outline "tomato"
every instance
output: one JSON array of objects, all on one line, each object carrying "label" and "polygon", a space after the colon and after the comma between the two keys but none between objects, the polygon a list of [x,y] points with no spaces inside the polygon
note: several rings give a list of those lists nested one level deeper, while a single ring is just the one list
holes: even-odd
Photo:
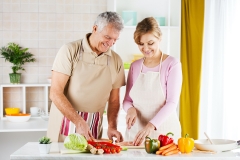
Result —
[{"label": "tomato", "polygon": [[116,153],[120,153],[121,152],[121,148],[120,147],[116,147]]},{"label": "tomato", "polygon": [[111,153],[110,148],[105,148],[104,151],[104,153],[108,153],[106,154]]},{"label": "tomato", "polygon": [[112,154],[116,153],[116,151],[115,147],[112,147],[111,149],[111,153],[114,153]]}]

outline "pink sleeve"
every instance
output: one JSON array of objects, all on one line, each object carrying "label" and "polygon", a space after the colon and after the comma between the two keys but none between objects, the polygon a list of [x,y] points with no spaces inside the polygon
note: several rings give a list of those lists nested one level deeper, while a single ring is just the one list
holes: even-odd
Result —
[{"label": "pink sleeve", "polygon": [[150,122],[157,128],[174,112],[176,112],[176,108],[177,108],[181,91],[182,83],[182,73],[181,64],[179,61],[168,68],[169,70],[165,72],[165,75],[160,74],[165,77],[163,78],[166,78],[166,89],[165,94],[166,92],[166,103],[158,113],[153,118]]}]

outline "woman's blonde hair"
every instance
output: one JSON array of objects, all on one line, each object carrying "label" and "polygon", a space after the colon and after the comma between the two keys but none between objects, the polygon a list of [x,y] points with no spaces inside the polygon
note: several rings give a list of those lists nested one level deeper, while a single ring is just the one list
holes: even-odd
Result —
[{"label": "woman's blonde hair", "polygon": [[152,33],[156,38],[161,39],[162,33],[156,20],[152,17],[148,17],[142,20],[142,21],[138,23],[136,29],[134,33],[134,39],[135,43],[139,44],[140,42],[140,40],[141,36],[147,33]]}]

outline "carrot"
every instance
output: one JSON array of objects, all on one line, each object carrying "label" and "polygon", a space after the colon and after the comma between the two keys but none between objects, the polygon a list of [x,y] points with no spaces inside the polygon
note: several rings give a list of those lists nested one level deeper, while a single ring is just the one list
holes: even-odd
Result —
[{"label": "carrot", "polygon": [[177,149],[173,149],[175,150],[172,150],[164,154],[164,156],[173,155],[171,154],[176,154],[180,151]]},{"label": "carrot", "polygon": [[162,152],[163,155],[166,154],[166,153],[171,151],[177,149],[177,146],[175,145],[173,145],[171,146]]},{"label": "carrot", "polygon": [[159,150],[155,153],[158,155],[161,155],[163,151],[164,150],[160,151]]},{"label": "carrot", "polygon": [[166,145],[159,148],[160,152],[162,150],[164,150],[172,146],[172,145],[176,145],[173,143]]}]

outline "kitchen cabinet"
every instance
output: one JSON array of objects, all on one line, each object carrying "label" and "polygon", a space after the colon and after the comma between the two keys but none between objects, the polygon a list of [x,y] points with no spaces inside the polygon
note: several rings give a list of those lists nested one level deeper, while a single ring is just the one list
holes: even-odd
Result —
[{"label": "kitchen cabinet", "polygon": [[[123,17],[122,14],[123,11],[133,11],[137,12],[137,23],[147,17],[165,17],[165,26],[159,25],[162,32],[162,40],[160,43],[160,49],[165,53],[175,57],[179,59],[180,57],[180,41],[181,11],[181,0],[147,0],[149,1],[143,0],[108,0],[108,11],[115,11]],[[133,58],[133,54],[141,54],[138,48],[133,39],[133,36],[136,26],[125,26],[123,30],[120,35],[119,39],[116,43],[113,48],[122,58],[124,62],[131,62]]]}]

